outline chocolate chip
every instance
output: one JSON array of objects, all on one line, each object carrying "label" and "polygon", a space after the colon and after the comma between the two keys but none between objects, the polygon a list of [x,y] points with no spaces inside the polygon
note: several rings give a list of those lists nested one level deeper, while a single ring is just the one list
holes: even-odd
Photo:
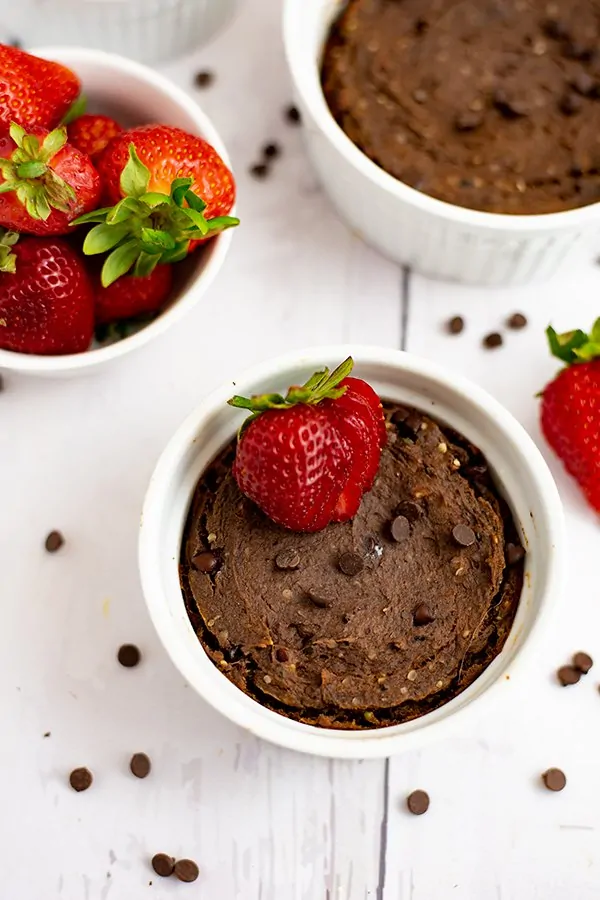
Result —
[{"label": "chocolate chip", "polygon": [[243,654],[242,648],[238,645],[233,647],[229,648],[224,651],[224,657],[227,662],[232,663],[239,661],[242,658]]},{"label": "chocolate chip", "polygon": [[154,855],[151,862],[153,870],[161,877],[168,877],[173,874],[175,866],[175,862],[174,858],[163,853],[159,853]]},{"label": "chocolate chip", "polygon": [[308,626],[302,623],[294,623],[292,626],[297,632],[300,637],[304,640],[311,640],[314,636],[314,630]]},{"label": "chocolate chip", "polygon": [[465,322],[462,316],[454,316],[447,322],[446,329],[449,333],[453,335],[457,335],[463,332],[465,326]]},{"label": "chocolate chip", "polygon": [[429,795],[424,790],[416,790],[409,794],[406,801],[408,810],[414,815],[422,815],[428,811],[430,803]]},{"label": "chocolate chip", "polygon": [[324,597],[315,591],[311,590],[307,591],[307,595],[313,604],[319,608],[323,609],[328,608],[332,606],[331,600]]},{"label": "chocolate chip", "polygon": [[93,780],[93,776],[90,770],[84,767],[77,768],[70,773],[69,780],[70,786],[77,792],[81,792],[87,790],[92,784]]},{"label": "chocolate chip", "polygon": [[430,607],[426,602],[421,602],[415,609],[413,615],[413,621],[416,626],[424,626],[430,624],[435,621],[435,618]]},{"label": "chocolate chip", "polygon": [[430,98],[428,93],[425,89],[417,88],[412,93],[413,98],[417,103],[422,104],[426,102]]},{"label": "chocolate chip", "polygon": [[573,666],[583,674],[587,674],[591,669],[593,665],[593,659],[589,654],[582,652],[577,652],[573,658]]},{"label": "chocolate chip", "polygon": [[406,500],[399,503],[396,509],[396,515],[403,516],[409,520],[409,522],[415,522],[422,516],[423,512],[422,508],[416,501]]},{"label": "chocolate chip", "polygon": [[286,649],[282,648],[278,648],[275,654],[277,661],[284,663],[289,662],[289,655]]},{"label": "chocolate chip", "polygon": [[467,132],[476,130],[484,123],[484,117],[483,112],[467,110],[458,114],[455,119],[454,124],[457,131],[462,132]]},{"label": "chocolate chip", "polygon": [[289,105],[285,111],[285,117],[287,121],[291,124],[297,125],[301,123],[301,115],[299,109],[294,105]]},{"label": "chocolate chip", "polygon": [[494,349],[499,347],[503,344],[503,340],[502,335],[496,332],[493,332],[484,337],[483,342],[484,347],[488,349]]},{"label": "chocolate chip", "polygon": [[264,158],[269,159],[273,159],[278,158],[281,154],[281,149],[280,145],[275,142],[271,142],[264,145],[263,150],[263,154]]},{"label": "chocolate chip", "polygon": [[513,313],[508,319],[506,324],[510,329],[517,330],[523,329],[527,326],[528,322],[527,318],[523,314],[519,313]]},{"label": "chocolate chip", "polygon": [[366,534],[363,539],[364,553],[365,563],[372,568],[377,567],[380,563],[383,555],[384,549],[380,541],[372,534]]},{"label": "chocolate chip", "polygon": [[566,777],[563,771],[557,768],[551,768],[542,774],[542,779],[545,786],[548,790],[555,792],[561,791],[565,788],[567,781]]},{"label": "chocolate chip", "polygon": [[520,562],[525,556],[525,549],[520,545],[512,543],[507,543],[505,549],[505,555],[507,566],[513,566]]},{"label": "chocolate chip", "polygon": [[150,774],[151,768],[151,762],[149,757],[144,753],[135,753],[130,760],[130,770],[134,776],[140,779],[144,779]]},{"label": "chocolate chip", "polygon": [[398,407],[393,413],[391,419],[392,423],[397,425],[402,423],[410,416],[410,411],[402,407]]},{"label": "chocolate chip", "polygon": [[399,543],[407,540],[410,536],[411,531],[409,519],[401,514],[392,521],[390,526],[391,534],[394,540]]},{"label": "chocolate chip", "polygon": [[562,40],[569,37],[569,31],[567,25],[562,21],[552,18],[548,18],[541,23],[542,31],[549,37],[555,40]]},{"label": "chocolate chip", "polygon": [[139,663],[141,659],[141,653],[137,646],[130,644],[124,644],[118,649],[117,657],[120,664],[124,667],[129,668],[136,667]]},{"label": "chocolate chip", "polygon": [[340,555],[338,562],[339,569],[346,575],[350,577],[354,577],[364,570],[364,563],[363,558],[356,553],[352,552],[346,552]]},{"label": "chocolate chip", "polygon": [[571,85],[575,91],[585,97],[591,97],[595,96],[598,90],[598,82],[587,72],[582,70],[573,77],[570,82]]},{"label": "chocolate chip", "polygon": [[193,860],[186,859],[176,861],[174,868],[174,874],[180,881],[188,883],[196,881],[199,875],[199,869],[197,865]]},{"label": "chocolate chip", "polygon": [[506,118],[513,119],[528,116],[531,111],[531,105],[525,97],[507,93],[503,88],[499,88],[494,93],[493,100],[496,107],[501,114]]},{"label": "chocolate chip", "polygon": [[476,535],[472,528],[464,524],[458,524],[453,528],[452,535],[456,543],[461,546],[467,547],[473,545],[476,541]]},{"label": "chocolate chip", "polygon": [[216,553],[210,550],[197,553],[192,559],[192,564],[196,570],[205,574],[210,574],[214,572],[219,568],[220,560]]},{"label": "chocolate chip", "polygon": [[300,557],[297,551],[292,548],[281,550],[276,556],[275,561],[276,567],[281,570],[296,570],[300,565]]},{"label": "chocolate chip", "polygon": [[568,40],[563,46],[563,55],[567,58],[587,62],[591,61],[595,54],[594,48],[588,45],[585,45],[578,41],[574,40]]},{"label": "chocolate chip", "polygon": [[572,93],[567,93],[561,100],[559,104],[560,111],[567,116],[572,116],[578,114],[583,109],[583,100],[578,94]]},{"label": "chocolate chip", "polygon": [[569,686],[578,683],[581,677],[581,671],[574,666],[570,665],[565,665],[558,669],[557,673],[557,677],[562,686]]},{"label": "chocolate chip", "polygon": [[268,176],[269,172],[269,167],[264,163],[259,163],[251,166],[249,170],[250,174],[257,180],[264,180]]},{"label": "chocolate chip", "polygon": [[197,87],[204,88],[211,86],[215,80],[215,76],[213,72],[209,70],[202,70],[196,73],[194,80]]},{"label": "chocolate chip", "polygon": [[45,548],[47,552],[52,553],[56,552],[64,545],[65,541],[63,535],[57,531],[52,531],[47,535],[45,542]]}]

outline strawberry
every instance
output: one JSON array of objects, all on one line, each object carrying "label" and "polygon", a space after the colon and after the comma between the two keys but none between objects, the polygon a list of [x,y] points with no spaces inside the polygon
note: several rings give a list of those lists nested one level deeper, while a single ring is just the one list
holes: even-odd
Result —
[{"label": "strawberry", "polygon": [[551,352],[568,365],[547,386],[542,393],[541,426],[547,441],[562,461],[569,473],[575,477],[592,507],[600,512],[600,317],[595,323],[589,335],[579,330],[559,335],[550,326],[547,331]]},{"label": "strawberry", "polygon": [[0,44],[0,122],[8,125],[15,122],[28,129],[39,126],[50,130],[58,125],[69,108],[79,94],[81,85],[76,75],[67,68],[57,63],[36,57],[17,48]]},{"label": "strawberry", "polygon": [[380,404],[376,415],[374,400],[357,379],[348,377],[354,362],[349,358],[332,373],[327,369],[316,373],[301,387],[291,387],[285,396],[270,394],[248,398],[235,396],[228,402],[235,407],[250,410],[253,414],[240,433],[233,470],[234,476],[241,491],[252,500],[276,523],[296,531],[316,532],[333,521],[347,521],[356,514],[363,494],[371,488],[379,465],[382,450],[381,423],[385,425]]},{"label": "strawberry", "polygon": [[107,116],[98,114],[84,114],[68,125],[68,142],[77,149],[86,154],[95,162],[108,145],[123,129],[115,120]]},{"label": "strawberry", "polygon": [[99,175],[86,155],[67,144],[66,128],[58,128],[51,132],[36,127],[28,135],[21,126],[14,124],[0,133],[0,225],[19,232],[41,235],[66,234],[73,219],[82,213],[92,209],[97,205],[101,188]]},{"label": "strawberry", "polygon": [[92,277],[95,291],[95,316],[97,324],[104,324],[158,312],[170,295],[172,283],[172,266],[165,264],[156,267],[150,275],[143,277],[128,275],[123,276],[106,288],[102,286],[99,275]]},{"label": "strawberry", "polygon": [[76,224],[97,223],[91,230],[84,245],[84,252],[89,255],[111,252],[103,266],[102,281],[105,287],[132,269],[137,276],[149,275],[158,263],[173,263],[181,260],[201,242],[238,223],[238,219],[227,215],[235,201],[235,188],[232,174],[215,151],[207,142],[180,129],[161,125],[146,125],[123,132],[112,140],[97,162],[107,202],[113,205],[78,218]]},{"label": "strawberry", "polygon": [[94,324],[93,289],[82,260],[63,238],[22,238],[15,244],[13,234],[4,234],[4,245],[13,242],[10,254],[0,252],[0,348],[24,353],[55,355],[82,352],[88,348],[92,339]]}]

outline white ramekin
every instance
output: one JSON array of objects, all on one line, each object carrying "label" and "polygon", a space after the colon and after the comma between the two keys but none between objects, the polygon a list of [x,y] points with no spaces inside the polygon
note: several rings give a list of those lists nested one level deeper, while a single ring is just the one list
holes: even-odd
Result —
[{"label": "white ramekin", "polygon": [[[205,138],[230,166],[229,159],[220,137],[209,119],[187,94],[168,80],[144,66],[121,57],[94,50],[60,47],[33,50],[36,55],[56,60],[73,69],[81,79],[90,110],[112,114],[129,126],[153,122],[177,126]],[[230,245],[233,228],[210,241],[202,251],[191,255],[181,266],[185,266],[185,278],[167,308],[152,322],[133,335],[110,345],[96,348],[83,353],[60,356],[46,356],[17,353],[0,349],[0,370],[10,370],[40,376],[65,377],[97,369],[146,344],[164,332],[199,302],[222,266]]]},{"label": "white ramekin", "polygon": [[118,53],[147,63],[176,58],[208,42],[232,17],[241,0],[16,0],[0,0],[0,19],[4,30],[12,37],[17,38],[27,47],[40,44],[76,45]]},{"label": "white ramekin", "polygon": [[[351,758],[380,757],[421,746],[429,738],[442,737],[495,696],[514,696],[525,659],[538,642],[561,590],[565,540],[562,508],[553,479],[538,449],[519,423],[498,402],[474,384],[429,361],[398,351],[367,347],[333,346],[298,352],[264,363],[219,389],[204,401],[178,430],[161,457],[149,486],[142,517],[139,553],[142,584],[151,618],[169,655],[186,680],[209,703],[240,726],[265,739],[288,748],[324,756]],[[460,432],[482,449],[514,514],[528,552],[524,588],[514,625],[502,653],[468,689],[443,707],[407,724],[361,732],[336,731],[302,724],[267,709],[235,687],[211,662],[198,640],[188,618],[180,588],[178,567],[184,526],[193,492],[204,468],[235,434],[244,415],[225,404],[232,393],[250,394],[282,389],[301,382],[322,365],[334,366],[350,354],[355,358],[355,374],[368,380],[383,397],[422,408]]]},{"label": "white ramekin", "polygon": [[345,0],[284,0],[284,37],[288,62],[302,115],[308,152],[322,185],[340,214],[357,234],[391,259],[433,277],[466,283],[486,285],[508,285],[523,284],[550,276],[584,240],[593,240],[600,230],[600,204],[554,214],[518,216],[487,213],[454,206],[417,191],[382,170],[352,143],[335,121],[328,108],[321,88],[319,68],[325,39],[331,22]]}]

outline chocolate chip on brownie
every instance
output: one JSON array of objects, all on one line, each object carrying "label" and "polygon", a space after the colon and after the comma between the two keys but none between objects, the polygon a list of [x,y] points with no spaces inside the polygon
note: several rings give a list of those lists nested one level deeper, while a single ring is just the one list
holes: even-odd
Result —
[{"label": "chocolate chip on brownie", "polygon": [[456,543],[461,546],[467,547],[473,545],[476,541],[476,535],[472,528],[464,524],[458,524],[453,528],[452,535]]},{"label": "chocolate chip on brownie", "polygon": [[292,548],[291,548],[280,551],[275,558],[275,564],[278,569],[283,570],[294,570],[299,568],[300,564],[300,557],[298,552]]},{"label": "chocolate chip on brownie", "polygon": [[352,552],[346,552],[340,555],[338,562],[339,569],[346,575],[350,577],[354,577],[362,572],[364,568],[364,560],[359,554]]}]

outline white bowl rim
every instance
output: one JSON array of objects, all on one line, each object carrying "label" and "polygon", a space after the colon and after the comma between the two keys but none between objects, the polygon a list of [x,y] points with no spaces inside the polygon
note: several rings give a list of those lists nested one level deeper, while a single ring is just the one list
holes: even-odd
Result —
[{"label": "white bowl rim", "polygon": [[[160,640],[177,669],[203,699],[237,725],[268,741],[296,751],[334,758],[378,758],[417,748],[454,730],[457,724],[482,707],[476,699],[455,709],[443,720],[431,722],[425,721],[431,713],[403,725],[365,731],[347,731],[322,728],[297,722],[264,707],[254,700],[246,707],[247,696],[216,671],[235,690],[217,701],[205,685],[201,671],[180,654],[178,633],[174,627],[163,629],[162,612],[168,604],[161,588],[161,562],[157,534],[163,511],[162,502],[179,462],[197,438],[204,421],[230,397],[233,384],[238,389],[284,372],[297,364],[319,366],[327,359],[341,359],[351,354],[357,365],[382,365],[444,383],[502,428],[506,438],[518,452],[534,483],[546,512],[547,542],[555,548],[546,561],[546,590],[540,603],[540,608],[521,646],[515,650],[512,659],[497,670],[495,680],[487,686],[484,696],[488,702],[499,695],[501,684],[525,668],[551,622],[561,591],[564,575],[565,524],[561,500],[549,469],[534,441],[519,422],[490,394],[466,378],[422,357],[394,349],[355,344],[323,346],[292,351],[246,370],[233,381],[212,392],[184,421],[164,449],[151,478],[142,510],[138,551],[141,582],[146,605]],[[457,703],[477,682],[477,678],[469,688],[441,708]]]},{"label": "white bowl rim", "polygon": [[[24,374],[47,373],[63,373],[89,370],[125,355],[146,344],[180,320],[197,301],[194,297],[195,290],[186,292],[159,316],[135,334],[103,347],[74,354],[44,356],[0,349],[0,369]],[[178,105],[196,122],[200,135],[212,144],[227,165],[231,167],[229,156],[221,138],[211,121],[196,102],[180,87],[142,63],[105,51],[72,46],[46,46],[27,50],[32,54],[56,60],[75,69],[80,61],[92,62],[135,75],[169,96]],[[228,252],[233,235],[233,229],[228,229],[213,240],[209,257],[195,287],[208,288],[218,273]]]},{"label": "white bowl rim", "polygon": [[507,213],[495,213],[461,207],[428,195],[413,188],[393,176],[380,167],[352,142],[335,120],[330,111],[321,88],[316,67],[318,90],[302,75],[303,49],[299,44],[296,23],[306,2],[316,2],[324,5],[328,0],[284,0],[283,13],[283,33],[286,57],[295,87],[321,131],[335,148],[359,173],[381,189],[423,211],[466,226],[488,230],[518,233],[555,231],[561,229],[577,228],[600,219],[600,201],[578,208],[553,213],[520,215]]}]

